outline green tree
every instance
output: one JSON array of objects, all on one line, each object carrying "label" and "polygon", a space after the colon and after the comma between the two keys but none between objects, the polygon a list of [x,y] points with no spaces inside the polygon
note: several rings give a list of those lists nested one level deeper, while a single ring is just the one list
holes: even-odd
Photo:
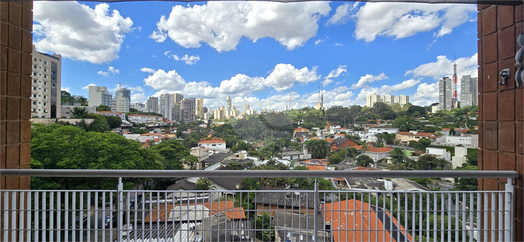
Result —
[{"label": "green tree", "polygon": [[413,116],[415,117],[426,116],[427,114],[427,112],[425,108],[420,106],[412,105],[407,110],[407,115]]},{"label": "green tree", "polygon": [[313,159],[324,159],[329,151],[329,145],[327,141],[323,140],[307,140],[305,144],[306,148],[310,151],[311,154]]},{"label": "green tree", "polygon": [[72,117],[75,118],[86,118],[88,117],[88,113],[86,109],[84,108],[75,107],[72,112]]},{"label": "green tree", "polygon": [[357,165],[365,167],[368,167],[370,164],[374,164],[374,162],[372,158],[366,155],[359,155],[361,156],[357,157]]},{"label": "green tree", "polygon": [[[87,132],[80,127],[70,126],[62,126],[58,124],[52,124],[45,126],[35,124],[32,129],[31,152],[31,169],[38,169],[139,169],[147,170],[150,169],[163,169],[160,156],[154,152],[148,149],[140,149],[141,144],[135,141],[129,140],[115,133],[109,132],[100,133],[98,132]],[[112,178],[87,178],[79,177],[69,178],[33,177],[31,184],[31,189],[87,189],[91,190],[96,189],[115,189],[118,181]],[[125,179],[128,183],[132,181],[139,181],[139,179]]]},{"label": "green tree", "polygon": [[466,159],[469,165],[476,166],[478,166],[478,149],[468,149],[466,157]]},{"label": "green tree", "polygon": [[96,107],[96,111],[111,111],[111,108],[109,106],[105,105],[100,105]]},{"label": "green tree", "polygon": [[215,190],[216,188],[214,184],[207,178],[203,177],[200,177],[195,184],[198,190]]},{"label": "green tree", "polygon": [[195,161],[190,158],[193,155],[190,155],[190,150],[182,145],[179,140],[173,139],[168,139],[170,140],[165,140],[161,142],[157,145],[150,147],[150,149],[156,152],[163,158],[162,160],[165,169],[170,170],[179,170],[183,169],[184,159],[190,159],[187,161]]},{"label": "green tree", "polygon": [[391,153],[391,157],[395,165],[400,166],[404,164],[406,157],[402,149],[398,148],[395,148]]},{"label": "green tree", "polygon": [[244,170],[245,168],[246,167],[242,164],[236,161],[232,161],[230,162],[224,167],[228,170]]},{"label": "green tree", "polygon": [[110,129],[119,128],[121,127],[122,121],[120,117],[118,116],[104,116],[106,119],[110,128]]},{"label": "green tree", "polygon": [[428,155],[422,155],[417,162],[418,168],[418,169],[423,170],[447,170],[451,169],[451,164],[444,159],[435,157],[436,156]]}]

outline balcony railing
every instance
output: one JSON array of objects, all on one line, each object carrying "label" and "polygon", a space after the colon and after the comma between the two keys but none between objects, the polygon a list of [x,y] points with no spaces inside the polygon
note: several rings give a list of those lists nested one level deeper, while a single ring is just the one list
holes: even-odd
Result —
[{"label": "balcony railing", "polygon": [[[214,171],[88,170],[7,170],[0,171],[2,176],[63,177],[116,177],[119,181],[115,190],[1,190],[0,207],[1,241],[124,241],[128,242],[193,241],[409,241],[513,241],[514,195],[513,179],[519,175],[513,171],[303,171]],[[286,177],[333,178],[337,177],[418,178],[422,177],[443,178],[507,178],[504,191],[417,191],[387,189],[379,190],[318,190],[318,185],[312,190],[302,190],[295,188],[276,190],[166,190],[159,191],[137,189],[123,190],[122,178],[135,178],[214,177],[257,178]]]}]

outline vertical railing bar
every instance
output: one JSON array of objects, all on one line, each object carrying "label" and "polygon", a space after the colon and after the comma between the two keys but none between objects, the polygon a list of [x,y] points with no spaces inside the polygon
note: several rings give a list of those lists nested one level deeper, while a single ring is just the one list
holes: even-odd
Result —
[{"label": "vertical railing bar", "polygon": [[462,235],[462,241],[466,241],[466,227],[467,213],[466,209],[467,205],[467,201],[466,196],[467,193],[463,193],[462,196],[462,200],[460,204],[461,205],[460,209],[462,210],[462,229],[461,227]]},{"label": "vertical railing bar", "polygon": [[483,209],[484,214],[483,221],[483,230],[484,234],[483,241],[488,241],[488,214],[489,201],[488,199],[489,197],[487,191],[485,194],[484,192]]},{"label": "vertical railing bar", "polygon": [[[114,218],[118,216],[118,212],[115,213],[114,208],[116,202],[115,199],[114,192],[108,192],[110,193],[109,197],[109,201],[111,205],[112,206],[110,211],[109,212],[109,234],[110,240],[113,240],[113,230],[115,229],[114,224],[115,223]],[[106,209],[103,209],[104,213],[103,217],[102,219],[104,228],[105,228],[105,220],[106,216],[105,213]],[[104,202],[106,201],[105,196],[106,198],[105,191],[104,193]],[[103,240],[104,238],[104,242],[106,241],[105,238],[105,233],[104,233]],[[116,193],[117,197],[116,197],[118,200],[118,192]],[[105,232],[105,229],[102,231]]]},{"label": "vertical railing bar", "polygon": [[71,238],[73,242],[76,240],[76,191],[73,191],[72,194],[72,206],[71,208],[72,212],[72,216],[71,220],[72,224],[72,236]]},{"label": "vertical railing bar", "polygon": [[17,236],[16,229],[16,221],[17,205],[18,205],[16,200],[17,196],[17,192],[13,192],[15,191],[11,192],[11,241],[16,241],[16,234]]},{"label": "vertical railing bar", "polygon": [[437,239],[437,220],[438,210],[437,206],[438,200],[438,193],[437,191],[433,193],[433,227],[434,225],[433,232],[433,238],[435,242]]},{"label": "vertical railing bar", "polygon": [[452,211],[451,213],[452,206],[452,202],[453,196],[452,194],[448,194],[447,205],[448,222],[448,226],[447,230],[448,234],[448,241],[452,241]]},{"label": "vertical railing bar", "polygon": [[79,216],[80,220],[79,221],[79,241],[82,242],[83,242],[84,232],[83,224],[84,216],[84,192],[82,191],[80,191]]},{"label": "vertical railing bar", "polygon": [[[129,228],[130,224],[131,226],[130,219],[131,218],[130,215],[131,215],[130,210],[130,197],[132,193],[123,191],[124,195],[123,196],[125,200],[123,208],[124,208],[126,216],[125,223],[126,228],[128,237],[129,237],[129,233],[132,231]],[[132,229],[134,230],[136,227]]]},{"label": "vertical railing bar", "polygon": [[[400,194],[397,194],[397,197],[395,197],[397,201],[397,221],[398,225],[397,240],[395,241],[399,241],[400,239],[401,233],[405,232],[401,228],[402,225],[401,220],[401,215],[402,215],[400,203]],[[407,240],[407,235],[406,238]]]},{"label": "vertical railing bar", "polygon": [[149,192],[149,197],[148,195],[149,203],[149,211],[148,209],[150,218],[149,221],[149,234],[151,237],[152,233],[152,228],[153,222],[152,218],[153,212],[152,207],[153,199],[152,201],[153,192]]},{"label": "vertical railing bar", "polygon": [[[514,220],[514,193],[513,180],[514,179],[508,178],[506,183],[505,186],[505,204],[504,208],[505,212],[504,220],[505,218],[504,225],[505,236],[504,241],[509,242],[513,240]],[[518,206],[522,206],[522,204],[518,204]]]},{"label": "vertical railing bar", "polygon": [[64,233],[65,241],[69,241],[69,231],[66,229],[70,228],[68,227],[69,223],[69,191],[67,191],[66,190],[64,199],[65,201],[65,214],[64,229]]},{"label": "vertical railing bar", "polygon": [[123,190],[122,177],[119,177],[118,180],[118,204],[117,211],[118,215],[117,222],[117,240],[118,242],[122,242],[122,238],[123,216],[123,210],[122,212],[123,206]]},{"label": "vertical railing bar", "polygon": [[24,231],[24,221],[25,215],[24,217],[25,209],[25,201],[24,196],[25,192],[24,191],[20,191],[19,194],[19,224],[18,233],[19,241],[23,241]]},{"label": "vertical railing bar", "polygon": [[504,234],[503,225],[504,224],[503,222],[504,218],[503,217],[504,213],[502,209],[504,208],[503,193],[499,191],[498,194],[498,209],[497,207],[498,216],[497,214],[498,225],[497,229],[498,241],[503,241],[503,232]]},{"label": "vertical railing bar", "polygon": [[9,194],[6,190],[3,194],[4,201],[3,202],[3,213],[4,217],[3,228],[3,239],[4,241],[8,241],[9,239],[8,234],[9,214],[9,205],[8,207],[9,201]]},{"label": "vertical railing bar", "polygon": [[[143,190],[141,193],[142,195],[141,199],[142,199],[141,203],[142,215],[142,224],[141,239],[144,240],[145,226],[145,211],[144,206],[145,206],[144,202],[145,198],[145,194]],[[135,237],[137,240],[136,236]],[[174,205],[173,206],[174,208]]]},{"label": "vertical railing bar", "polygon": [[469,192],[469,228],[468,233],[469,231],[469,241],[472,242],[473,242],[473,236],[476,222],[475,224],[475,222],[473,210],[474,209],[474,205],[473,201],[474,197],[475,197],[473,192]]},{"label": "vertical railing bar", "polygon": [[50,202],[49,209],[49,220],[50,218],[49,225],[50,225],[49,232],[49,241],[54,241],[54,230],[55,232],[54,225],[54,212],[56,211],[54,208],[54,197],[55,191],[54,193],[53,191],[49,193],[49,204]]},{"label": "vertical railing bar", "polygon": [[[388,232],[386,229],[386,222],[385,224],[386,218],[387,200],[387,196],[385,192],[382,192],[380,193],[383,200],[382,205],[382,226],[383,224],[382,231],[383,236],[382,239],[385,240],[386,240]],[[391,234],[391,232],[388,233]],[[378,211],[378,206],[377,209]]]},{"label": "vertical railing bar", "polygon": [[[134,225],[133,230],[135,231],[134,234],[133,238],[136,240],[138,229],[137,231],[137,227],[138,209],[137,203],[138,197],[138,192],[135,191],[134,194],[134,206],[133,204],[134,212]],[[129,237],[129,232],[128,234],[128,239]],[[143,220],[143,216],[141,219]],[[143,230],[143,227],[142,228]]]},{"label": "vertical railing bar", "polygon": [[[98,228],[98,217],[99,199],[99,193],[97,190],[94,194],[94,199],[96,204],[94,208],[94,226],[95,232],[94,241],[97,242],[98,242],[99,232],[101,232]],[[105,202],[103,202],[102,205],[105,210]]]},{"label": "vertical railing bar", "polygon": [[404,223],[405,229],[404,227],[405,233],[406,238],[408,238],[408,234],[410,230],[409,229],[408,214],[409,209],[408,198],[408,192],[405,192],[404,195],[404,205],[405,203],[404,212],[404,219],[405,217]]},{"label": "vertical railing bar", "polygon": [[[357,228],[355,219],[357,215],[356,215],[358,211],[357,212],[356,205],[356,201],[357,195],[354,191],[353,194],[353,215],[354,213],[353,220],[354,227],[353,232],[353,241],[356,241],[356,235],[357,231],[356,230]],[[340,207],[339,205],[339,209],[340,211]],[[339,229],[340,231],[340,228]]]},{"label": "vertical railing bar", "polygon": [[27,206],[27,210],[26,214],[27,218],[26,224],[26,241],[29,242],[31,241],[31,239],[32,233],[31,235],[32,228],[31,224],[32,220],[31,221],[32,205],[31,201],[32,197],[32,193],[33,192],[29,191],[27,193],[27,200],[26,202]]},{"label": "vertical railing bar", "polygon": [[[99,216],[98,218],[100,212],[102,213],[102,218],[101,225],[98,225],[102,227],[101,234],[101,238],[103,242],[105,242],[106,230],[107,229],[105,226],[105,219],[106,215],[105,214],[106,210],[104,206],[101,211],[97,213],[96,223],[98,223],[100,219]],[[105,207],[106,199],[106,191],[102,192],[102,203]],[[109,192],[110,196],[110,200],[113,196],[113,192]],[[112,224],[110,224],[110,225],[109,228],[111,232],[113,228]],[[111,218],[112,216],[112,211],[113,209],[110,210]],[[110,234],[110,238],[112,238],[112,234]],[[112,207],[113,205],[110,201],[111,205]],[[98,211],[98,207],[97,205],[97,209]]]},{"label": "vertical railing bar", "polygon": [[39,204],[40,198],[40,193],[42,192],[35,192],[35,197],[34,201],[35,205],[34,209],[35,219],[35,241],[40,241],[40,234],[41,236],[40,229],[40,222],[39,224],[40,218],[39,214],[40,208]]},{"label": "vertical railing bar", "polygon": [[459,231],[458,231],[460,223],[459,225],[459,197],[458,193],[455,193],[455,232],[455,242],[458,242],[459,240]]},{"label": "vertical railing bar", "polygon": [[491,206],[490,210],[491,218],[491,229],[490,227],[491,235],[491,241],[495,241],[496,239],[496,208],[497,204],[496,199],[496,195],[494,191],[491,191]]},{"label": "vertical railing bar", "polygon": [[317,224],[318,220],[318,206],[319,200],[318,187],[317,178],[315,178],[315,185],[314,190],[315,188],[314,197],[314,235],[315,241],[318,241],[317,237],[318,235],[318,228]]},{"label": "vertical railing bar", "polygon": [[442,192],[439,194],[441,195],[441,199],[440,203],[441,207],[440,209],[441,219],[440,218],[441,222],[440,230],[441,238],[441,242],[444,242],[445,226],[444,222],[445,218],[445,212],[444,214],[445,209],[445,205],[444,201],[446,200],[447,194],[446,194]]},{"label": "vertical railing bar", "polygon": [[430,234],[431,236],[430,225],[431,220],[430,217],[430,195],[431,195],[428,191],[426,194],[425,192],[426,198],[426,241],[429,242]]},{"label": "vertical railing bar", "polygon": [[411,208],[412,208],[412,234],[414,238],[416,235],[416,206],[416,194],[414,193],[412,193],[413,200]]},{"label": "vertical railing bar", "polygon": [[62,234],[62,211],[63,213],[61,200],[62,196],[62,191],[58,191],[60,192],[57,192],[57,212],[58,210],[57,217],[57,240],[59,241],[63,241],[61,240]]},{"label": "vertical railing bar", "polygon": [[42,202],[41,206],[42,216],[42,232],[41,241],[44,242],[46,241],[47,237],[47,222],[46,224],[47,216],[47,201],[46,196],[47,194],[44,190],[42,193],[41,203]]},{"label": "vertical railing bar", "polygon": [[[91,224],[91,191],[88,191],[87,194],[87,241],[90,242],[91,240],[91,229],[92,231]],[[96,228],[95,229],[96,231]]]},{"label": "vertical railing bar", "polygon": [[[393,223],[394,215],[393,217],[394,212],[393,207],[393,198],[391,193],[389,192],[388,192],[384,194],[387,194],[386,198],[389,197],[390,199],[390,209],[389,213],[390,219],[390,225],[391,231],[389,232],[390,236],[390,241],[393,241],[393,232],[395,232],[395,229],[392,228],[394,228]],[[398,235],[398,230],[397,233]]]}]

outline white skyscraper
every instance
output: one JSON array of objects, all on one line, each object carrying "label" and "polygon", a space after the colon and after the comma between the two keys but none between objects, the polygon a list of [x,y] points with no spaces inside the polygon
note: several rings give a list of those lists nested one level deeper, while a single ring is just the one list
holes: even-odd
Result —
[{"label": "white skyscraper", "polygon": [[35,50],[35,46],[33,44],[32,57],[32,74],[31,76],[32,80],[31,103],[31,116],[41,118],[61,118],[61,55],[56,54],[52,55],[41,53]]},{"label": "white skyscraper", "polygon": [[388,94],[383,94],[382,97],[382,102],[386,103],[386,104],[390,105],[394,104],[394,98],[396,98],[392,95]]},{"label": "white skyscraper", "polygon": [[123,92],[121,92],[114,96],[112,103],[111,110],[111,111],[120,112],[126,113],[129,112],[130,105],[130,101],[128,97],[127,98]]},{"label": "white skyscraper", "polygon": [[375,103],[378,102],[382,102],[382,97],[378,95],[374,94],[371,94],[367,96],[367,105],[365,106],[372,108]]},{"label": "white skyscraper", "polygon": [[196,110],[197,114],[196,112],[197,117],[202,118],[204,118],[204,113],[203,98],[197,98],[197,102],[196,106],[197,112]]},{"label": "white skyscraper", "polygon": [[394,103],[399,103],[401,107],[402,106],[403,106],[408,103],[409,103],[409,96],[403,94],[401,95],[400,95],[394,98],[395,99]]},{"label": "white skyscraper", "polygon": [[471,106],[478,105],[478,78],[473,78],[469,75],[464,75],[461,79],[461,88],[460,101],[461,107]]},{"label": "white skyscraper", "polygon": [[158,113],[158,106],[159,100],[158,102],[158,97],[149,97],[147,101],[146,102],[146,111],[149,112]]},{"label": "white skyscraper", "polygon": [[228,111],[232,110],[232,102],[231,97],[228,96],[226,99],[226,110]]},{"label": "white skyscraper", "polygon": [[250,107],[248,103],[245,103],[244,106],[244,114],[248,114],[250,109]]},{"label": "white skyscraper", "polygon": [[88,106],[93,107],[97,107],[100,105],[105,105],[110,107],[112,104],[112,94],[108,92],[106,87],[96,86],[89,86],[89,93]]},{"label": "white skyscraper", "polygon": [[452,80],[448,77],[444,77],[439,80],[439,102],[440,110],[451,110],[452,108]]},{"label": "white skyscraper", "polygon": [[173,119],[173,109],[174,99],[173,101],[174,96],[171,94],[161,94],[159,100],[159,106],[160,112],[164,118],[171,120]]}]

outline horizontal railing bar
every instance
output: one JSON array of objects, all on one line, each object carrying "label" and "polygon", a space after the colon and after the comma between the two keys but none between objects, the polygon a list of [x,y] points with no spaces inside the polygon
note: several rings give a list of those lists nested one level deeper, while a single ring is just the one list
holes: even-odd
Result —
[{"label": "horizontal railing bar", "polygon": [[268,177],[335,177],[350,177],[357,178],[370,177],[393,178],[517,178],[519,174],[515,171],[423,171],[419,170],[415,171],[355,171],[351,170],[333,171],[322,171],[268,170],[221,170],[217,171],[197,170],[92,170],[70,169],[4,169],[0,171],[0,176],[20,176],[43,177],[123,177],[146,178],[186,177],[203,177],[226,178],[239,177],[246,178],[255,177],[259,178]]}]

